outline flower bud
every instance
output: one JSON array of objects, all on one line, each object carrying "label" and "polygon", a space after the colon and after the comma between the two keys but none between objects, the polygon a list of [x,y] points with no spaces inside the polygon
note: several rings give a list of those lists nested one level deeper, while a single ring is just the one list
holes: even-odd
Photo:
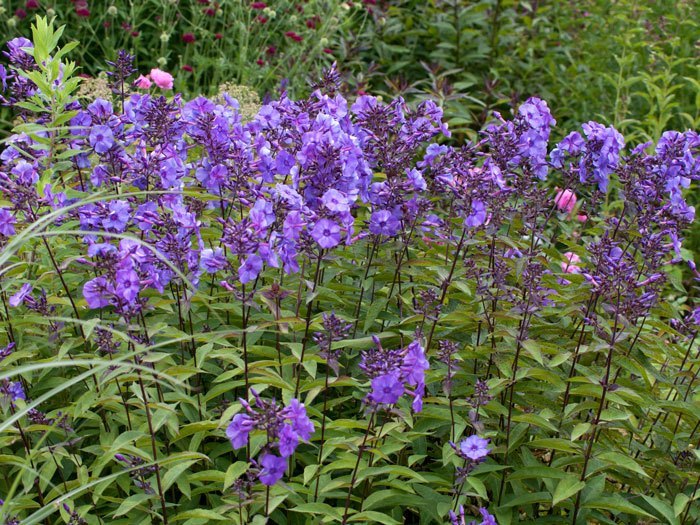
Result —
[{"label": "flower bud", "polygon": [[167,60],[165,57],[162,57],[158,58],[157,62],[159,66],[163,67],[167,64]]},{"label": "flower bud", "polygon": [[112,5],[113,6],[108,7],[107,11],[108,15],[112,16],[116,16],[118,13],[118,9],[116,6]]},{"label": "flower bud", "polygon": [[[166,43],[169,41],[170,37],[170,36],[167,32],[163,32],[160,36],[160,40],[162,43]],[[163,65],[165,64],[160,64]]]}]

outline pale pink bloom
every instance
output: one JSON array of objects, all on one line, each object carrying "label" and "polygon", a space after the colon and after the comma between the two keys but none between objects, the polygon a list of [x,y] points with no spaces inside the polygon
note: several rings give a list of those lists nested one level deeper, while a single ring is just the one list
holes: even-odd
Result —
[{"label": "pale pink bloom", "polygon": [[578,222],[585,223],[588,219],[587,215],[583,214],[578,214],[577,217]]},{"label": "pale pink bloom", "polygon": [[140,75],[136,81],[135,80],[135,85],[137,88],[146,90],[150,88],[152,84],[150,79],[146,76]]},{"label": "pale pink bloom", "polygon": [[572,213],[576,205],[577,199],[576,195],[573,191],[568,189],[562,190],[557,189],[557,194],[554,201],[556,206],[560,211],[568,213]]},{"label": "pale pink bloom", "polygon": [[153,68],[150,73],[150,78],[156,86],[162,89],[173,89],[173,76],[168,73],[156,68]]},{"label": "pale pink bloom", "polygon": [[580,257],[576,254],[572,252],[567,252],[564,254],[565,262],[561,263],[562,270],[566,273],[580,273],[581,268],[575,265],[581,261]]}]

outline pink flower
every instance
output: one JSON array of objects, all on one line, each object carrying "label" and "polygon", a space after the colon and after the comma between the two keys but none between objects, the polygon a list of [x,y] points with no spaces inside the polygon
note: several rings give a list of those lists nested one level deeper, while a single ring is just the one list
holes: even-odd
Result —
[{"label": "pink flower", "polygon": [[192,66],[188,64],[184,64],[181,68],[183,71],[190,72],[190,73],[193,72],[193,68]]},{"label": "pink flower", "polygon": [[580,257],[576,254],[572,252],[567,252],[564,254],[565,262],[561,263],[562,270],[566,273],[580,273],[581,268],[575,265],[581,261]]},{"label": "pink flower", "polygon": [[576,195],[573,191],[568,189],[562,190],[557,189],[557,194],[554,201],[556,206],[559,210],[563,212],[572,213],[576,205],[577,199]]},{"label": "pink flower", "polygon": [[166,72],[156,68],[153,68],[150,73],[150,78],[156,86],[162,89],[173,89],[173,76]]},{"label": "pink flower", "polygon": [[581,214],[577,215],[577,221],[583,223],[587,221],[588,219],[587,215],[583,214]]},{"label": "pink flower", "polygon": [[134,84],[137,88],[146,90],[150,88],[152,84],[151,81],[148,76],[146,76],[140,75]]}]

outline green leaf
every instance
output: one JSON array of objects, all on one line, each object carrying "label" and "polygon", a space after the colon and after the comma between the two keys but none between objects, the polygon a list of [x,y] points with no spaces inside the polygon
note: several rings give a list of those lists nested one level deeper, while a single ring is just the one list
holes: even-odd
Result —
[{"label": "green leaf", "polygon": [[218,513],[211,510],[203,509],[193,509],[178,514],[171,518],[173,522],[174,521],[189,519],[203,519],[221,521],[230,521],[230,519]]},{"label": "green leaf", "polygon": [[584,434],[591,428],[591,423],[578,423],[574,428],[571,433],[570,441],[575,441]]},{"label": "green leaf", "polygon": [[611,451],[600,454],[596,458],[608,462],[614,467],[621,467],[636,472],[645,477],[649,477],[640,465],[633,459],[630,456],[622,454],[618,452]]},{"label": "green leaf", "polygon": [[674,513],[674,517],[680,516],[684,511],[690,500],[689,496],[683,493],[678,493],[674,500],[673,509]]},{"label": "green leaf", "polygon": [[586,503],[583,507],[587,508],[608,510],[614,512],[620,512],[633,514],[650,518],[654,518],[655,517],[631,503],[619,495],[618,495],[600,497]]},{"label": "green leaf", "polygon": [[177,464],[169,469],[163,476],[162,483],[164,492],[177,480],[177,478],[193,464],[196,463],[196,460],[190,460]]},{"label": "green leaf", "polygon": [[674,509],[669,504],[654,497],[646,495],[641,495],[641,497],[659,513],[663,517],[664,517],[669,525],[677,525],[679,521],[674,513]]},{"label": "green leaf", "polygon": [[247,471],[248,467],[248,463],[243,461],[238,461],[228,467],[225,476],[223,489],[225,490],[231,486],[241,475]]},{"label": "green leaf", "polygon": [[576,494],[585,487],[585,482],[581,481],[575,476],[567,476],[559,481],[555,489],[552,499],[552,505],[556,506],[560,502],[571,497]]},{"label": "green leaf", "polygon": [[317,503],[308,503],[295,506],[290,509],[292,511],[307,514],[320,514],[325,516],[334,517],[341,520],[341,515],[339,510],[327,504],[315,502]]},{"label": "green leaf", "polygon": [[396,520],[385,514],[379,512],[373,511],[363,511],[353,515],[348,519],[348,522],[360,522],[381,523],[387,525],[401,525],[402,522]]}]

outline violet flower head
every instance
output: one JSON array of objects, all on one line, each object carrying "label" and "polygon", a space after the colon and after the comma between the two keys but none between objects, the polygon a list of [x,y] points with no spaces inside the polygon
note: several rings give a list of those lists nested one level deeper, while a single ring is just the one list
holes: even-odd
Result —
[{"label": "violet flower head", "polygon": [[305,406],[296,399],[292,399],[286,408],[282,410],[282,415],[286,418],[291,421],[292,430],[297,433],[302,440],[307,441],[309,440],[314,431],[314,423],[308,418]]},{"label": "violet flower head", "polygon": [[238,271],[239,279],[242,284],[245,284],[256,279],[263,267],[263,261],[260,256],[253,254],[246,258],[246,259],[241,265]]},{"label": "violet flower head", "polygon": [[467,458],[474,461],[480,460],[486,457],[491,450],[488,448],[489,440],[481,438],[475,435],[472,435],[462,441],[459,446],[459,451]]},{"label": "violet flower head", "polygon": [[20,290],[10,297],[9,302],[10,306],[15,307],[19,306],[31,292],[33,288],[30,283],[26,283],[22,285]]},{"label": "violet flower head", "polygon": [[261,458],[259,462],[262,467],[263,467],[259,475],[259,479],[264,485],[269,486],[273,485],[282,478],[286,470],[287,464],[286,458],[277,456],[270,453],[266,453]]},{"label": "violet flower head", "polygon": [[370,232],[376,235],[384,235],[390,237],[396,235],[400,228],[400,222],[389,210],[380,210],[372,213],[369,226]]},{"label": "violet flower head", "polygon": [[338,224],[328,219],[320,219],[315,225],[311,232],[311,235],[321,248],[328,249],[335,247],[340,243],[341,237],[341,230]]},{"label": "violet flower head", "polygon": [[246,414],[239,413],[234,416],[231,423],[228,426],[225,433],[231,442],[233,449],[239,449],[246,445],[248,441],[248,435],[254,428],[254,422],[252,418]]},{"label": "violet flower head", "polygon": [[131,217],[131,209],[128,202],[121,200],[117,200],[109,203],[107,210],[107,216],[102,219],[102,225],[105,229],[121,233],[125,230]]},{"label": "violet flower head", "polygon": [[89,143],[98,154],[103,154],[108,152],[114,145],[114,138],[113,133],[110,127],[105,125],[93,126],[90,131],[89,138]]},{"label": "violet flower head", "polygon": [[15,234],[15,230],[14,225],[17,221],[10,211],[6,208],[0,208],[0,235],[7,237]]},{"label": "violet flower head", "polygon": [[371,383],[372,387],[370,397],[373,402],[380,404],[387,404],[391,405],[396,403],[403,394],[405,390],[404,384],[400,380],[395,373],[390,373],[374,378]]}]

